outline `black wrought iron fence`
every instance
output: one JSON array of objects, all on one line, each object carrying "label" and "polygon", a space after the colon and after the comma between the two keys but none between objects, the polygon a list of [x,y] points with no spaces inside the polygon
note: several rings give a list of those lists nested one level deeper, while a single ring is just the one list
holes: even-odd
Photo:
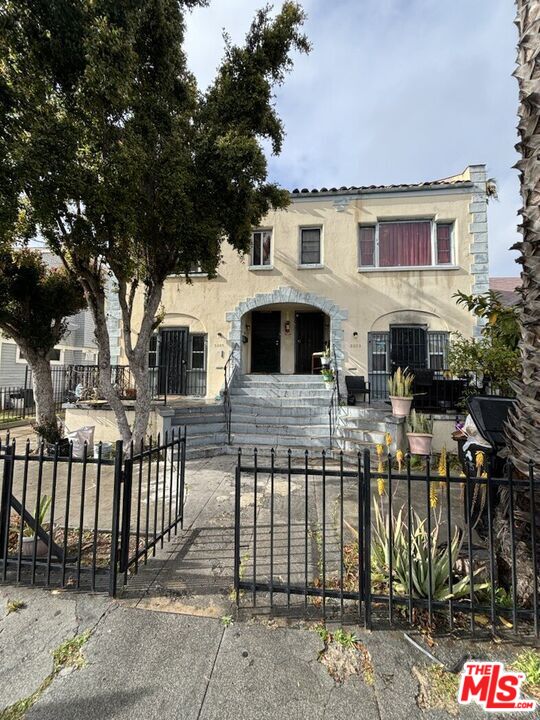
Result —
[{"label": "black wrought iron fence", "polygon": [[[182,382],[177,385],[182,388],[182,395],[205,397],[207,380],[205,370],[182,368],[177,371],[173,368],[164,365],[149,367],[147,375],[151,400],[167,402],[167,397],[171,394],[169,390],[171,385],[170,378],[181,372],[183,376]],[[73,400],[76,400],[76,391],[79,386],[79,397],[82,392],[82,399],[90,399],[100,395],[99,385],[100,369],[98,365],[71,365],[66,367],[66,383]],[[132,371],[128,365],[111,365],[111,377],[112,383],[117,389],[122,400],[134,400],[136,396],[136,387]]]},{"label": "black wrought iron fence", "polygon": [[357,456],[355,466],[345,466],[343,454],[337,460],[307,453],[299,465],[289,453],[283,458],[272,452],[269,460],[260,460],[256,451],[246,456],[239,453],[236,472],[235,513],[235,558],[234,569],[236,600],[239,606],[267,605],[272,612],[300,612],[324,618],[338,616],[343,621],[348,616],[370,627],[374,619],[467,629],[474,633],[485,626],[496,632],[533,633],[539,637],[538,581],[540,553],[540,520],[538,516],[540,481],[531,462],[528,477],[521,476],[508,464],[505,477],[494,477],[486,457],[479,457],[477,476],[452,474],[448,464],[433,469],[428,458],[377,457],[373,464],[369,451]]},{"label": "black wrought iron fence", "polygon": [[155,556],[158,545],[163,549],[165,540],[171,540],[171,533],[177,535],[178,527],[183,528],[185,479],[186,433],[185,427],[182,432],[166,433],[162,440],[159,435],[155,443],[151,440],[145,448],[142,444],[135,454],[133,447],[125,463],[122,508],[122,519],[121,534],[123,539],[119,561],[119,571],[124,574],[124,584],[128,579],[128,571],[137,572],[141,563],[146,564],[150,555]]},{"label": "black wrought iron fence", "polygon": [[136,571],[183,522],[186,429],[166,435],[135,451],[132,447],[125,460],[121,441],[116,444],[110,458],[106,456],[109,446],[102,444],[78,447],[57,445],[52,449],[43,444],[33,449],[28,440],[20,450],[15,441],[0,445],[0,467],[2,482],[0,500],[0,579],[5,582],[101,591],[116,595],[119,573],[127,581],[129,574]]},{"label": "black wrought iron fence", "polygon": [[[27,365],[19,382],[14,382],[9,385],[0,385],[0,422],[8,423],[31,418],[35,413],[35,400],[33,386],[33,378],[31,369]],[[66,368],[62,366],[52,366],[51,373],[54,401],[58,412],[67,398],[66,389]]]}]

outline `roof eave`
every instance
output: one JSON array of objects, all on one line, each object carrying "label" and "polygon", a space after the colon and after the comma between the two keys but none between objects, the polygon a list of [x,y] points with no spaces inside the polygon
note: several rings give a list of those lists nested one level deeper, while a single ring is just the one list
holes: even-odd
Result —
[{"label": "roof eave", "polygon": [[474,188],[474,183],[470,181],[460,181],[460,182],[444,184],[438,183],[421,185],[389,187],[355,188],[341,189],[333,191],[308,191],[310,192],[292,191],[289,193],[291,198],[321,198],[345,196],[357,196],[379,194],[418,193],[437,191],[458,190],[465,190]]}]

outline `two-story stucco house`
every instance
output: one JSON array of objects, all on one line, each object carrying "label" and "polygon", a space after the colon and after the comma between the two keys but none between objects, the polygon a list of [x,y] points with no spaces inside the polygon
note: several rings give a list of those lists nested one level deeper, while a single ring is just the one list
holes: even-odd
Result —
[{"label": "two-story stucco house", "polygon": [[166,373],[168,394],[201,394],[214,399],[223,386],[223,367],[233,348],[238,348],[234,358],[240,374],[311,374],[313,356],[329,343],[344,374],[369,376],[374,398],[385,396],[386,378],[396,365],[444,370],[449,333],[458,331],[469,337],[476,332],[471,315],[458,306],[452,296],[457,290],[480,292],[488,290],[487,207],[485,166],[472,165],[459,175],[420,184],[293,190],[289,208],[270,213],[253,233],[252,254],[242,258],[226,245],[217,278],[211,280],[194,272],[191,285],[181,278],[171,277],[166,283],[163,300],[166,315],[152,350],[151,362],[177,365]]},{"label": "two-story stucco house", "polygon": [[[462,380],[452,379],[446,371],[448,346],[452,331],[471,337],[481,332],[470,313],[455,303],[456,291],[482,293],[489,289],[486,174],[484,165],[470,165],[459,175],[417,184],[293,190],[288,209],[271,212],[253,232],[251,252],[243,258],[224,243],[223,258],[215,280],[195,271],[188,282],[185,277],[169,277],[163,295],[164,318],[150,348],[151,381],[154,396],[160,396],[150,423],[152,432],[188,423],[191,453],[218,453],[228,445],[258,447],[341,447],[347,452],[384,440],[386,429],[394,430],[395,446],[400,442],[387,402],[387,380],[395,367],[411,367],[417,377],[432,383],[431,390],[418,392],[414,403],[440,419],[436,446],[449,441],[456,409],[456,385],[463,390]],[[317,357],[327,346],[338,372],[341,395],[338,429],[329,420],[337,401],[320,377]],[[362,376],[371,386],[371,406],[345,407],[346,376]],[[101,426],[111,429],[104,439],[111,439],[115,419],[103,409]],[[232,382],[223,411],[225,373]],[[71,425],[93,423],[93,419],[80,416]],[[121,336],[115,335],[116,355],[121,355]],[[206,403],[189,400],[194,396],[206,398]]]}]

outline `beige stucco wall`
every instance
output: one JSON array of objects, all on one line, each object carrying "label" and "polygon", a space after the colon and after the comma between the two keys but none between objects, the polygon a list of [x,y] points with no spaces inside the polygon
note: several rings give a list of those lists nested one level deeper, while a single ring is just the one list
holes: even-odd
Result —
[{"label": "beige stucco wall", "polygon": [[[473,334],[473,322],[470,314],[456,305],[452,296],[458,289],[470,293],[474,288],[471,270],[473,261],[470,206],[473,189],[462,188],[326,197],[309,196],[294,199],[287,210],[270,213],[260,225],[273,231],[272,246],[273,264],[271,269],[255,270],[249,268],[249,257],[241,258],[225,243],[223,250],[223,259],[216,278],[194,277],[191,285],[182,278],[172,277],[166,282],[163,295],[164,326],[187,326],[194,332],[208,333],[208,396],[213,397],[221,390],[223,379],[223,366],[230,352],[231,315],[240,303],[263,293],[270,293],[279,288],[291,288],[325,298],[345,314],[340,330],[344,355],[341,364],[346,373],[368,374],[368,331],[387,330],[390,322],[419,322],[428,324],[428,329],[458,331],[469,336]],[[422,270],[358,270],[358,225],[389,219],[413,219],[425,218],[454,222],[455,263],[453,267]],[[322,268],[299,269],[299,227],[312,225],[322,226]],[[290,372],[293,337],[284,337],[283,326],[288,316],[284,311],[282,318],[282,371]],[[294,309],[289,307],[288,311],[294,332]],[[248,315],[241,320],[243,333]],[[243,346],[242,353],[246,356],[250,349]]]},{"label": "beige stucco wall", "polygon": [[[68,430],[71,431],[84,427],[94,427],[94,442],[114,442],[122,438],[118,429],[118,425],[113,411],[109,409],[99,408],[67,407],[65,411],[65,425]],[[157,433],[162,432],[162,421],[159,415],[156,411],[151,411],[147,431],[147,436],[157,437]],[[133,423],[135,414],[133,410],[127,410],[126,414],[129,424]]]}]

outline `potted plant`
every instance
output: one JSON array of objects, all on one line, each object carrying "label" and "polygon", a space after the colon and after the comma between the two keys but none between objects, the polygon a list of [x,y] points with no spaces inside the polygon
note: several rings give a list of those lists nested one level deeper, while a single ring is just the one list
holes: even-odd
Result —
[{"label": "potted plant", "polygon": [[329,367],[331,359],[330,350],[329,346],[327,346],[324,351],[321,357],[321,365],[324,369],[324,367]]},{"label": "potted plant", "polygon": [[44,454],[48,456],[54,456],[56,452],[56,448],[58,445],[58,457],[67,457],[69,454],[69,440],[62,437],[62,425],[58,422],[38,425],[34,423],[33,428],[38,436],[39,442],[44,444]]},{"label": "potted plant", "polygon": [[334,372],[331,368],[326,368],[322,367],[321,374],[323,378],[324,384],[328,387],[332,385],[335,379]]},{"label": "potted plant", "polygon": [[391,401],[393,415],[399,417],[405,417],[409,414],[413,398],[412,387],[414,376],[406,367],[404,371],[398,367],[394,374],[388,380],[389,397]]},{"label": "potted plant", "polygon": [[407,422],[407,437],[409,442],[409,446],[411,454],[425,455],[426,456],[431,454],[432,441],[433,437],[433,422],[432,418],[412,410]]},{"label": "potted plant", "polygon": [[[21,556],[26,558],[33,557],[34,549],[35,534],[34,529],[25,523],[23,531],[23,536]],[[38,515],[36,519],[37,524],[42,527],[48,510],[51,504],[51,496],[43,495],[40,502]],[[36,557],[43,557],[47,556],[48,546],[42,539],[38,537],[36,545]]]}]

